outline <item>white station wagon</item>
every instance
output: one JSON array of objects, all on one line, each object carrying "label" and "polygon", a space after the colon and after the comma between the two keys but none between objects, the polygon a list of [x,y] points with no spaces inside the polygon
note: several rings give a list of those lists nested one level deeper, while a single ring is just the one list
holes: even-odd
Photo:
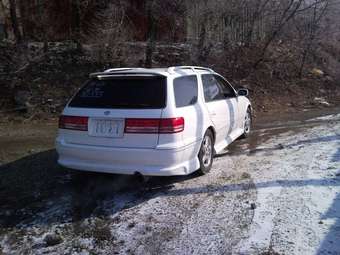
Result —
[{"label": "white station wagon", "polygon": [[248,136],[251,126],[251,106],[246,89],[235,90],[228,81],[211,69],[200,67],[181,66],[159,69],[127,68],[111,69],[104,72],[91,74],[90,79],[70,101],[64,110],[59,122],[59,132],[56,141],[56,146],[59,157],[58,163],[68,168],[86,171],[126,174],[137,174],[156,176],[187,175],[198,170],[202,174],[209,172],[212,166],[214,155],[222,152],[228,145],[241,136]]}]

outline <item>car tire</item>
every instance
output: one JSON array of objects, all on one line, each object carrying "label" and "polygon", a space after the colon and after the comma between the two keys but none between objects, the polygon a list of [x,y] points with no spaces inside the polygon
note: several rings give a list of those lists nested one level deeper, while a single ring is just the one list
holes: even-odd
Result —
[{"label": "car tire", "polygon": [[212,167],[214,155],[214,138],[213,133],[209,130],[207,130],[204,136],[201,146],[198,156],[200,165],[200,169],[198,171],[199,174],[202,175],[209,173]]},{"label": "car tire", "polygon": [[252,123],[252,115],[251,110],[252,109],[248,108],[245,116],[244,127],[244,132],[242,136],[241,137],[241,138],[245,138],[249,137],[250,133],[251,133]]}]

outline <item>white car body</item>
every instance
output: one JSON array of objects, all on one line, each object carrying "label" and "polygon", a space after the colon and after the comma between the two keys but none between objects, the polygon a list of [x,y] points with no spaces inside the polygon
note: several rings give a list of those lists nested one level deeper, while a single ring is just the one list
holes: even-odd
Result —
[{"label": "white car body", "polygon": [[[160,76],[166,80],[166,100],[165,107],[161,109],[128,109],[73,107],[68,104],[62,114],[63,121],[67,122],[69,116],[78,116],[77,123],[67,124],[71,129],[61,126],[56,140],[56,148],[59,155],[58,163],[65,167],[78,170],[122,174],[137,174],[156,176],[187,175],[199,169],[200,165],[198,156],[204,135],[209,128],[214,135],[214,149],[217,154],[221,152],[231,143],[245,133],[245,118],[247,110],[252,108],[250,102],[246,96],[239,96],[235,90],[229,85],[235,94],[233,97],[206,102],[201,78],[213,80],[218,77],[225,79],[210,69],[198,67],[173,67],[161,69],[143,69],[139,68],[131,69],[111,69],[104,72],[92,75],[92,79],[110,79],[110,77],[137,77]],[[129,129],[127,121],[133,126],[134,120],[143,119],[171,119],[178,118],[178,132],[168,133],[133,133],[139,126]],[[190,80],[197,78],[197,100],[194,104],[177,108],[173,83],[176,78],[188,76]],[[108,137],[96,136],[95,132],[111,132],[114,126],[116,137]],[[210,91],[205,93],[215,93]],[[166,124],[160,124],[165,126],[166,131]]]}]

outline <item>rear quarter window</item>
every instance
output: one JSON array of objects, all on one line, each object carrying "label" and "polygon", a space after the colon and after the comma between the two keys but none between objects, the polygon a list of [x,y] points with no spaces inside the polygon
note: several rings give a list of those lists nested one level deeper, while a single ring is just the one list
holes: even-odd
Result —
[{"label": "rear quarter window", "polygon": [[176,78],[173,83],[174,89],[175,99],[176,103],[176,107],[183,107],[191,105],[193,105],[197,102],[198,94],[198,90],[197,77],[193,75],[194,76],[187,76]]},{"label": "rear quarter window", "polygon": [[92,108],[129,109],[160,109],[166,107],[166,79],[162,77],[114,77],[104,80],[92,79],[87,82],[71,101],[69,107]]}]

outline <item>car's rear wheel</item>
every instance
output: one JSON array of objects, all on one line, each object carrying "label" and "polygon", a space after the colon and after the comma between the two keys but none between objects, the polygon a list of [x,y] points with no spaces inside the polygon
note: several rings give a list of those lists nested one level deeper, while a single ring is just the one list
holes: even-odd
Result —
[{"label": "car's rear wheel", "polygon": [[244,128],[244,132],[242,136],[242,138],[246,138],[250,135],[252,124],[252,115],[250,107],[249,109],[248,107],[247,112],[245,117]]},{"label": "car's rear wheel", "polygon": [[203,175],[208,173],[211,170],[213,162],[214,152],[214,140],[212,132],[209,130],[205,133],[198,156],[200,164],[200,169],[198,170],[199,174]]}]

